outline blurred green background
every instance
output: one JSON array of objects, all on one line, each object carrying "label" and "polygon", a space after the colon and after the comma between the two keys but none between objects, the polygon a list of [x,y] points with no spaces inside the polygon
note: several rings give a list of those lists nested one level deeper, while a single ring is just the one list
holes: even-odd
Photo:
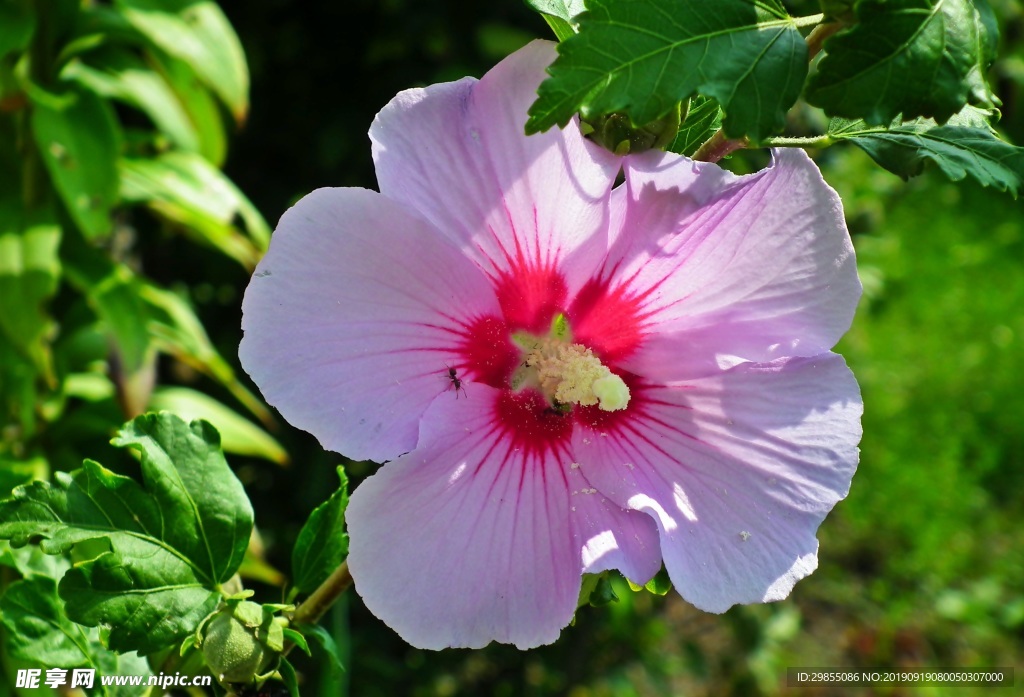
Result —
[{"label": "blurred green background", "polygon": [[[787,688],[787,666],[1016,667],[1018,686],[1024,678],[1024,289],[1024,217],[1019,201],[968,182],[950,183],[933,170],[907,183],[878,168],[852,145],[815,154],[827,180],[842,194],[866,290],[853,327],[838,348],[858,376],[866,403],[861,463],[848,498],[837,506],[820,530],[819,569],[780,604],[735,608],[721,617],[699,612],[672,593],[664,597],[630,591],[623,581],[614,585],[619,601],[600,608],[585,607],[555,645],[524,653],[501,645],[477,651],[426,652],[411,648],[367,612],[352,592],[325,618],[348,665],[340,685],[317,662],[295,656],[306,695],[447,697],[457,695],[615,697],[679,695],[990,694],[990,688]],[[252,77],[250,112],[231,138],[224,171],[272,225],[297,198],[320,186],[376,186],[366,132],[375,113],[401,89],[483,72],[532,38],[551,36],[543,21],[517,0],[487,3],[449,0],[348,0],[344,2],[221,2],[244,47]],[[139,210],[118,219],[129,230],[132,268],[189,301],[218,352],[237,367],[241,295],[249,278],[245,266],[178,234],[155,216]],[[291,457],[287,466],[238,455],[230,457],[252,498],[267,563],[285,570],[296,534],[311,509],[332,492],[339,455],[323,452],[312,437],[277,419],[270,430]],[[63,417],[40,440],[58,467],[71,468],[87,456],[107,463],[121,459],[105,442],[124,417],[115,403],[70,399]],[[1001,127],[1014,142],[1024,143],[1021,87],[1024,83],[1024,16],[1019,2],[992,2],[1002,22],[1001,58],[990,75],[1004,103]],[[156,384],[190,387],[230,404],[231,390],[181,362],[163,356],[155,364]],[[250,582],[265,602],[281,597],[272,583]],[[367,463],[346,463],[354,483],[373,471]],[[76,307],[63,290],[54,305],[70,312]],[[741,169],[751,166],[740,153],[729,165]]]}]

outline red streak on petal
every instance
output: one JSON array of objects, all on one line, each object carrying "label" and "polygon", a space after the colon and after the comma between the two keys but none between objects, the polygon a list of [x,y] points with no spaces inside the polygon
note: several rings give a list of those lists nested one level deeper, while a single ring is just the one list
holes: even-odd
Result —
[{"label": "red streak on petal", "polygon": [[495,291],[506,322],[513,331],[522,330],[537,334],[546,333],[550,328],[551,319],[565,308],[567,295],[567,285],[561,274],[551,267],[528,266],[520,261],[509,272],[504,272],[495,279]]},{"label": "red streak on petal", "polygon": [[641,305],[640,298],[632,295],[621,285],[611,288],[610,280],[594,278],[587,282],[581,289],[567,312],[567,316],[575,341],[587,346],[606,363],[616,363],[628,357],[640,344],[643,338]]},{"label": "red streak on petal", "polygon": [[462,378],[480,382],[501,389],[507,388],[513,372],[521,361],[520,352],[511,341],[511,330],[504,320],[490,315],[474,319],[468,326],[459,349],[462,355],[463,374]]},{"label": "red streak on petal", "polygon": [[550,409],[542,395],[529,389],[517,394],[509,390],[501,394],[495,404],[495,419],[512,443],[512,449],[521,450],[526,457],[537,457],[549,454],[561,454],[570,442],[574,420],[571,415],[562,414]]}]

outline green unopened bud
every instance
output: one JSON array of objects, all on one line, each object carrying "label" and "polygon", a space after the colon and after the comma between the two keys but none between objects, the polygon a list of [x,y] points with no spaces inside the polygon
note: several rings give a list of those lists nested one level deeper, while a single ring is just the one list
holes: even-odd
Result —
[{"label": "green unopened bud", "polygon": [[266,633],[261,627],[265,618],[261,605],[248,601],[243,601],[233,605],[229,605],[215,615],[208,623],[202,646],[202,651],[207,664],[221,683],[240,683],[247,684],[266,671],[278,654],[266,645]]},{"label": "green unopened bud", "polygon": [[606,149],[618,155],[637,153],[656,148],[664,148],[673,141],[688,110],[688,100],[674,106],[667,115],[641,126],[635,126],[627,114],[618,112],[598,117],[581,119],[581,130],[586,136]]}]

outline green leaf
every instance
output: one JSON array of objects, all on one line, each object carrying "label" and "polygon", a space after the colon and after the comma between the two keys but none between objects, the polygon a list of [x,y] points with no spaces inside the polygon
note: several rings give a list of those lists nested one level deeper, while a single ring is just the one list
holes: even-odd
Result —
[{"label": "green leaf", "polygon": [[21,547],[12,547],[5,540],[1,544],[4,552],[0,553],[0,563],[16,570],[24,578],[30,578],[40,576],[55,580],[61,578],[71,565],[69,560],[66,556],[46,554],[38,545],[31,544]]},{"label": "green leaf", "polygon": [[689,156],[694,154],[702,144],[721,128],[722,118],[722,110],[713,99],[698,96],[691,99],[687,117],[681,125],[674,140],[667,146],[669,151]]},{"label": "green leaf", "polygon": [[160,49],[188,64],[194,73],[219,96],[239,123],[245,119],[248,108],[249,75],[242,46],[230,23],[216,3],[205,0],[115,0],[115,6],[134,27]]},{"label": "green leaf", "polygon": [[115,651],[153,652],[186,636],[218,605],[219,585],[233,576],[243,557],[252,529],[252,509],[242,487],[223,459],[216,430],[200,420],[187,425],[172,414],[145,414],[126,424],[112,443],[141,450],[142,485],[88,460],[73,474],[57,473],[54,483],[36,482],[16,490],[13,498],[0,504],[0,538],[10,539],[15,547],[37,537],[44,552],[58,554],[85,540],[107,540],[110,549],[93,559],[76,564],[64,577],[58,587],[70,619],[89,626],[109,626],[108,646]]},{"label": "green leaf", "polygon": [[846,21],[852,21],[854,18],[853,10],[856,0],[820,0],[820,6],[827,19],[832,19]]},{"label": "green leaf", "polygon": [[177,294],[148,284],[140,288],[140,297],[150,306],[151,318],[149,329],[159,349],[218,381],[223,386],[265,424],[273,423],[273,418],[265,405],[244,386],[229,363],[217,352],[200,321],[187,301]]},{"label": "green leaf", "polygon": [[[119,162],[122,183],[121,194],[127,202],[145,204],[158,215],[181,226],[185,233],[219,250],[249,269],[254,267],[269,243],[270,230],[263,218],[251,203],[222,172],[197,154],[184,152],[167,152],[155,158],[126,158]],[[248,237],[235,224],[236,217],[245,223]]]},{"label": "green leaf", "polygon": [[[71,669],[82,666],[93,669],[103,676],[136,675],[145,679],[152,674],[146,659],[136,654],[119,656],[103,646],[100,640],[100,632],[94,628],[86,628],[69,620],[57,593],[57,585],[53,578],[34,576],[10,584],[0,602],[0,616],[7,631],[5,643],[8,655],[45,668],[57,667]],[[102,694],[108,697],[137,697],[138,687],[105,686],[96,678],[94,694]]]},{"label": "green leaf", "polygon": [[935,162],[947,177],[957,182],[969,175],[983,185],[1010,192],[1015,198],[1024,184],[1024,149],[1001,140],[987,125],[978,125],[976,111],[956,116],[945,126],[939,126],[932,120],[919,120],[895,125],[889,129],[869,126],[864,122],[833,119],[829,127],[829,135],[835,140],[848,140],[862,149],[881,166],[905,179],[921,173],[927,160]]},{"label": "green leaf", "polygon": [[807,46],[796,26],[776,1],[722,0],[712,3],[690,0],[593,0],[580,18],[580,33],[559,43],[559,56],[549,69],[550,77],[540,85],[538,99],[530,108],[526,131],[530,133],[565,125],[578,109],[588,118],[626,110],[636,124],[650,123],[696,92],[717,100],[727,114],[723,125],[730,137],[748,135],[757,141],[783,128],[785,115],[800,94],[807,71]]},{"label": "green leaf", "polygon": [[11,583],[0,600],[0,617],[7,632],[6,647],[9,654],[17,658],[56,667],[69,668],[95,664],[88,630],[68,619],[57,594],[57,584],[54,579],[43,576],[35,576]]},{"label": "green leaf", "polygon": [[92,239],[108,235],[112,229],[111,210],[118,200],[118,175],[116,163],[120,153],[121,135],[111,107],[105,100],[88,91],[71,90],[58,99],[38,93],[34,97],[31,120],[34,137],[53,182],[72,218],[87,237]]},{"label": "green leaf", "polygon": [[57,290],[61,269],[58,252],[61,236],[60,226],[45,211],[34,214],[27,220],[22,217],[21,212],[12,200],[0,200],[0,331],[19,352],[36,366],[36,370],[52,378],[47,336],[53,328],[54,323],[44,306]]},{"label": "green leaf", "polygon": [[283,657],[281,657],[278,669],[281,677],[291,697],[300,697],[297,675],[295,669],[287,659]]},{"label": "green leaf", "polygon": [[863,120],[872,125],[888,124],[902,114],[903,118],[930,117],[942,123],[956,113],[970,100],[990,107],[996,100],[984,81],[984,72],[993,59],[996,29],[987,6],[979,2],[980,11],[970,0],[863,0],[855,5],[859,23],[825,41],[826,53],[808,84],[806,95],[809,102],[824,109],[829,115]]},{"label": "green leaf", "polygon": [[552,29],[559,41],[563,41],[576,33],[577,22],[575,18],[585,10],[584,0],[525,0],[527,5],[542,15]]},{"label": "green leaf", "polygon": [[145,62],[141,56],[122,48],[114,47],[88,53],[88,64],[81,60],[71,61],[62,72],[62,78],[79,82],[83,86],[102,96],[121,101],[145,113],[159,130],[178,148],[190,151],[199,151],[199,139],[195,127],[173,89],[159,72]]},{"label": "green leaf", "polygon": [[300,628],[307,639],[311,638],[326,656],[327,660],[325,665],[330,682],[336,685],[342,684],[343,676],[345,670],[337,644],[331,634],[323,627],[319,625],[313,625]]},{"label": "green leaf", "polygon": [[309,593],[326,580],[330,574],[346,559],[348,548],[348,537],[344,530],[344,516],[348,501],[348,482],[343,468],[338,466],[339,486],[326,502],[317,507],[311,514],[299,534],[293,550],[292,561],[293,587],[301,593]]},{"label": "green leaf", "polygon": [[308,655],[312,655],[305,637],[303,634],[293,629],[287,628],[283,628],[283,634],[286,639],[291,642],[301,650]]},{"label": "green leaf", "polygon": [[221,437],[221,444],[225,452],[263,458],[282,465],[288,463],[288,454],[276,440],[255,424],[206,394],[192,389],[180,387],[162,387],[155,390],[150,401],[150,409],[172,412],[187,421],[202,419],[208,421],[215,426]]},{"label": "green leaf", "polygon": [[5,0],[0,6],[0,60],[10,53],[21,51],[27,47],[34,33],[36,21],[28,2]]}]

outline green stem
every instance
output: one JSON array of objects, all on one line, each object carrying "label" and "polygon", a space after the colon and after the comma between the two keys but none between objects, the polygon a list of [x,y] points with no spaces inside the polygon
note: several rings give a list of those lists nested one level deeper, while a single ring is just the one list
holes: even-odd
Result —
[{"label": "green stem", "polygon": [[822,49],[824,41],[845,27],[841,22],[830,22],[816,26],[806,38],[806,42],[808,46],[808,61],[812,60]]},{"label": "green stem", "polygon": [[303,603],[299,605],[291,619],[294,624],[301,625],[315,625],[330,608],[352,584],[352,577],[348,569],[347,562],[343,562]]},{"label": "green stem", "polygon": [[770,147],[785,147],[824,148],[833,144],[835,140],[831,135],[824,135],[809,137],[779,137],[769,138],[764,141],[764,144]]},{"label": "green stem", "polygon": [[693,160],[709,162],[717,162],[726,156],[737,150],[747,147],[750,143],[746,137],[739,139],[729,139],[725,136],[724,130],[720,130],[699,147],[692,157]]},{"label": "green stem", "polygon": [[818,25],[824,18],[824,14],[817,14],[808,16],[791,18],[795,26],[799,28]]}]

